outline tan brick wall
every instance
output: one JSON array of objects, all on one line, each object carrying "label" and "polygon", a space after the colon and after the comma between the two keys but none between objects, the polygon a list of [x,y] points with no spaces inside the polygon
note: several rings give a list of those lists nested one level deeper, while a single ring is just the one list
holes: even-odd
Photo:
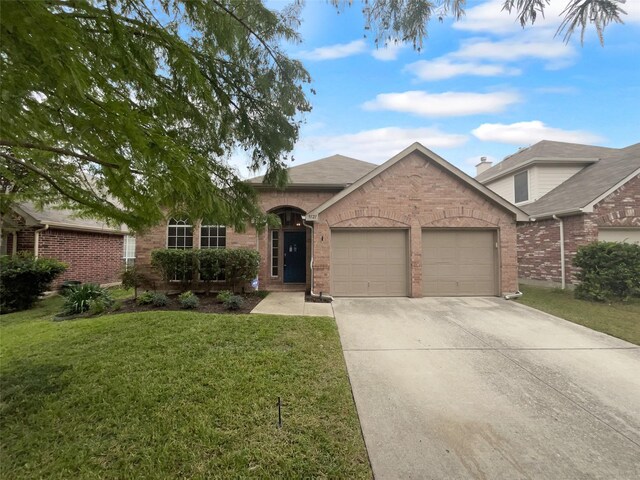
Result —
[{"label": "tan brick wall", "polygon": [[[593,212],[563,218],[565,241],[565,281],[569,284],[577,283],[576,276],[577,270],[572,263],[579,246],[588,244],[597,240],[599,227],[640,227],[640,176],[637,176],[595,205]],[[518,258],[520,278],[561,283],[560,237],[559,222],[550,218],[531,223],[518,226]]]},{"label": "tan brick wall", "polygon": [[323,212],[315,226],[315,291],[330,293],[331,227],[407,228],[410,232],[411,294],[414,298],[422,295],[422,230],[428,228],[485,228],[497,230],[499,235],[500,288],[503,293],[517,291],[516,238],[516,227],[514,214],[499,206],[471,187],[460,181],[448,172],[418,153],[413,153],[371,180],[352,193]]},{"label": "tan brick wall", "polygon": [[[227,248],[248,248],[257,249],[260,255],[261,261],[259,273],[260,288],[273,290],[282,289],[282,276],[272,278],[270,274],[270,242],[269,231],[265,229],[258,235],[254,226],[248,225],[244,232],[237,232],[230,228],[227,229]],[[309,191],[287,189],[283,191],[260,191],[259,200],[261,209],[266,212],[283,207],[294,207],[302,210],[306,213],[333,196],[337,191]],[[165,222],[138,236],[136,244],[136,263],[143,272],[157,283],[161,281],[160,276],[150,267],[151,255],[152,250],[166,248],[167,240],[167,226]],[[311,256],[311,239],[307,228],[307,264],[309,264]],[[197,224],[194,228],[194,246],[199,247],[199,228]],[[310,286],[310,276],[309,269],[307,269],[307,285]]]}]

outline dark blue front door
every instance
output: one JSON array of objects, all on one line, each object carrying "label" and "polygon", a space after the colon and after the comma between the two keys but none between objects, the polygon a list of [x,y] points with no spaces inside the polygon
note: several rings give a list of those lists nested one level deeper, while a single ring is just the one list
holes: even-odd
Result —
[{"label": "dark blue front door", "polygon": [[285,283],[304,283],[306,280],[306,231],[284,231],[284,246],[283,256],[284,274],[283,279]]}]

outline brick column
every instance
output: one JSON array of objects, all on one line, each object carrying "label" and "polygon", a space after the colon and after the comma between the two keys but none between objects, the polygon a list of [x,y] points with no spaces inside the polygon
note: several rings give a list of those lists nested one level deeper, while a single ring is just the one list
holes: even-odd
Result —
[{"label": "brick column", "polygon": [[410,263],[410,296],[416,298],[422,297],[422,230],[418,220],[414,219],[411,223],[409,235]]}]

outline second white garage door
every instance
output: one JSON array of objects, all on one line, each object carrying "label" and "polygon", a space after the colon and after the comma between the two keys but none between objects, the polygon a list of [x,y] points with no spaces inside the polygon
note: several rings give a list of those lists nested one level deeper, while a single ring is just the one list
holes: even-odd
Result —
[{"label": "second white garage door", "polygon": [[331,236],[331,264],[332,294],[336,296],[408,296],[408,278],[407,235],[405,230],[333,230]]},{"label": "second white garage door", "polygon": [[470,296],[497,295],[497,275],[496,232],[487,230],[425,230],[422,237],[423,287],[423,296]]}]

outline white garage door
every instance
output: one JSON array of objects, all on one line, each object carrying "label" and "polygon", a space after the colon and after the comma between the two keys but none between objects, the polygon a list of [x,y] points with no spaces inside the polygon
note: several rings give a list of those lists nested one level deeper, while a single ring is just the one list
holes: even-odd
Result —
[{"label": "white garage door", "polygon": [[495,231],[483,230],[424,230],[422,241],[423,283],[423,296],[470,296],[497,295],[497,259],[496,236]]},{"label": "white garage door", "polygon": [[600,228],[598,234],[598,240],[601,241],[615,242],[632,243],[640,243],[640,228],[608,228],[610,229]]},{"label": "white garage door", "polygon": [[406,230],[333,230],[331,234],[331,263],[332,295],[337,296],[408,296],[408,278],[407,235]]}]

